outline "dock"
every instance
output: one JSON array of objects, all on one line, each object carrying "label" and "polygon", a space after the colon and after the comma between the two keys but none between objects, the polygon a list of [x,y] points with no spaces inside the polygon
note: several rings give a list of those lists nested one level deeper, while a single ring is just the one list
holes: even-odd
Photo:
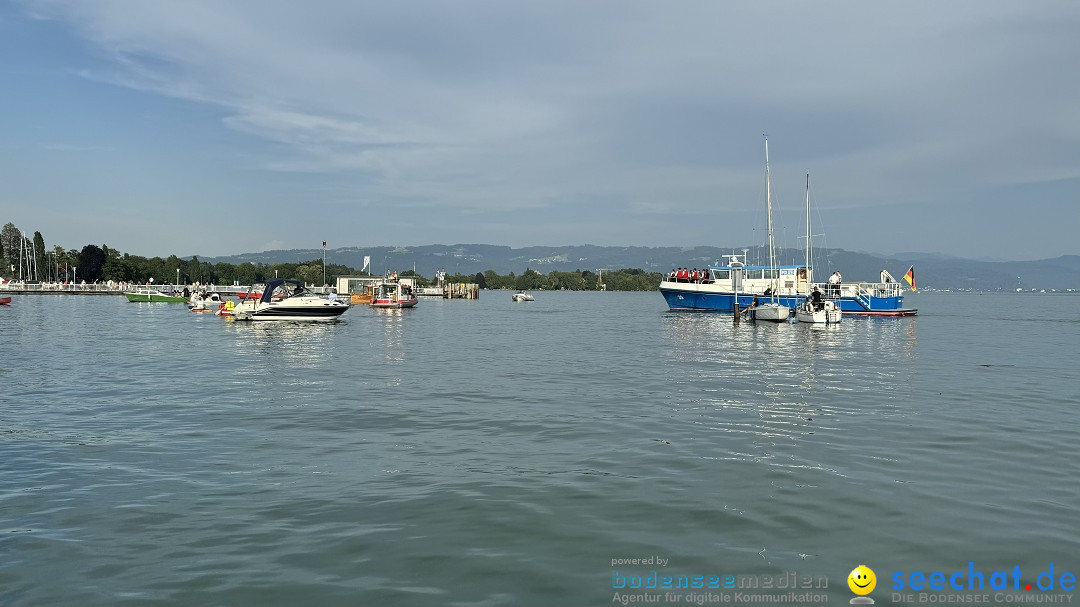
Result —
[{"label": "dock", "polygon": [[[102,283],[73,284],[22,282],[13,282],[0,284],[0,293],[19,295],[56,295],[121,296],[126,292],[149,287],[168,293],[181,293],[186,287],[189,291],[204,290],[226,296],[237,296],[249,292],[249,285],[171,285],[167,284],[155,285],[116,284]],[[471,283],[443,284],[438,294],[422,293],[426,295],[451,299],[479,299],[479,284]],[[344,286],[339,281],[338,292],[342,294],[364,292],[363,288],[354,284],[350,290],[347,277]],[[334,287],[314,287],[308,287],[313,293],[328,294]]]},{"label": "dock", "polygon": [[[167,293],[180,293],[186,288],[190,291],[204,290],[226,296],[236,296],[245,293],[249,290],[249,286],[243,285],[142,285],[128,284],[121,286],[117,284],[99,283],[75,284],[45,283],[28,283],[8,282],[0,286],[0,293],[24,295],[80,295],[99,296],[118,295],[144,288],[152,288]],[[316,293],[328,294],[332,287],[311,287],[310,290]]]}]

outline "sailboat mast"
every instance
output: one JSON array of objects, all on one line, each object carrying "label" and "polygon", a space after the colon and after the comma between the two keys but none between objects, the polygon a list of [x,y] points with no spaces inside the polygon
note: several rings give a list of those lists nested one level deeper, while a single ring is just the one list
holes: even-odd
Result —
[{"label": "sailboat mast", "polygon": [[807,277],[807,285],[809,290],[809,285],[812,281],[812,241],[810,208],[809,189],[809,172],[807,172],[806,181],[806,248],[805,261]]},{"label": "sailboat mast", "polygon": [[[771,198],[771,181],[770,176],[767,135],[765,135],[766,182],[767,212],[767,224],[769,255],[770,274],[775,273],[775,262],[774,239]],[[776,298],[777,283],[774,275],[769,277],[773,280],[771,291],[775,300]]]}]

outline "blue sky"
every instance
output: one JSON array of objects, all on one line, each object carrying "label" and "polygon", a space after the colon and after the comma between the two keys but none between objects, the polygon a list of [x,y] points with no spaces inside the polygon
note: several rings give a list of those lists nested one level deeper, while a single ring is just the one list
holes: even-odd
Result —
[{"label": "blue sky", "polygon": [[764,239],[764,133],[768,133],[780,244],[801,247],[805,171],[811,173],[817,245],[880,253],[919,251],[991,259],[1033,259],[1075,253],[1080,214],[1080,3],[1069,1],[833,2],[456,1],[264,1],[17,0],[0,4],[0,217],[67,249],[95,242],[138,255],[222,255],[282,248],[446,244],[672,246],[760,244]]}]

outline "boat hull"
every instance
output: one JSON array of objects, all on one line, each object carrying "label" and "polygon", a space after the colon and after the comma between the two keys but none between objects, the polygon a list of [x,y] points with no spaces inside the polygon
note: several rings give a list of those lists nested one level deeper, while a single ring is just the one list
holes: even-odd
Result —
[{"label": "boat hull", "polygon": [[836,309],[808,310],[804,306],[796,309],[796,318],[799,322],[817,324],[836,324],[840,322],[842,317],[842,312]]},{"label": "boat hull", "polygon": [[[664,281],[659,288],[671,311],[691,311],[732,313],[736,299],[735,293],[729,290],[725,290],[714,284],[700,284]],[[843,315],[864,316],[913,316],[917,314],[917,309],[902,308],[903,296],[880,297],[870,296],[859,298],[852,296],[841,296],[833,299]],[[798,308],[805,300],[805,296],[800,294],[782,294],[777,297],[777,301],[780,305],[793,309]],[[739,308],[743,309],[751,305],[754,295],[740,292],[737,297]]]},{"label": "boat hull", "polygon": [[790,317],[790,309],[780,304],[766,304],[750,308],[755,321],[776,322],[786,322]]},{"label": "boat hull", "polygon": [[238,305],[232,312],[232,316],[238,320],[265,321],[336,321],[350,306],[342,302],[329,302],[323,305],[292,306],[275,303],[258,307],[254,310]]},{"label": "boat hull", "polygon": [[370,306],[377,308],[410,308],[416,306],[418,301],[416,299],[400,300],[385,300],[377,299],[371,301]]}]

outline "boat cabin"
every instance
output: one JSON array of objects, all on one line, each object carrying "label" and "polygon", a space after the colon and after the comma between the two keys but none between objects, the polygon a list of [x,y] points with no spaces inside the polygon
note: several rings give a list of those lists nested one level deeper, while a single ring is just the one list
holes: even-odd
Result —
[{"label": "boat cabin", "polygon": [[[813,282],[813,268],[804,264],[771,266],[763,265],[745,265],[738,255],[732,255],[726,265],[711,265],[697,272],[697,276],[677,273],[666,277],[665,282],[704,285],[712,285],[712,289],[742,293],[762,294],[771,288],[777,295],[808,295],[816,285],[823,293],[829,293],[826,282]],[[830,297],[852,296],[899,297],[903,287],[886,270],[882,270],[879,282],[842,282],[839,292],[831,292]]]}]

